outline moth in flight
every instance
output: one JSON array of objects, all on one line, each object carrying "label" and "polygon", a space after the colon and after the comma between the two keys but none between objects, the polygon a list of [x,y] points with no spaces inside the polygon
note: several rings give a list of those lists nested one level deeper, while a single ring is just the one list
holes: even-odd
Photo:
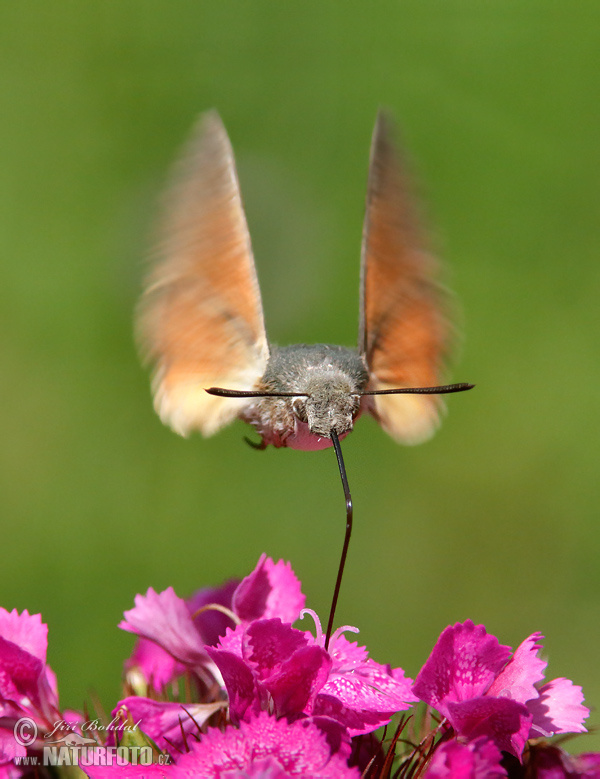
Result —
[{"label": "moth in flight", "polygon": [[230,141],[217,112],[203,114],[177,164],[167,196],[160,246],[139,307],[138,327],[145,356],[154,367],[153,387],[155,407],[163,421],[182,436],[196,430],[208,437],[237,417],[252,425],[260,437],[259,449],[269,445],[308,450],[326,448],[349,433],[360,415],[368,412],[396,441],[411,444],[428,438],[437,427],[443,405],[438,395],[472,388],[470,384],[440,385],[451,330],[445,312],[444,295],[438,282],[438,263],[427,250],[399,156],[393,144],[390,120],[379,112],[372,140],[361,258],[359,329],[357,349],[325,344],[278,347],[268,342],[254,260]]},{"label": "moth in flight", "polygon": [[346,532],[327,625],[325,648],[330,640],[352,528],[353,508],[340,443],[362,413],[371,413],[391,436],[404,443],[416,443],[434,433],[442,410],[440,394],[471,389],[471,384],[439,385],[450,334],[436,260],[427,252],[398,154],[393,145],[389,120],[379,112],[372,141],[361,259],[359,330],[357,349],[324,344],[277,347],[268,343],[258,282],[231,145],[217,112],[208,112],[200,120],[177,165],[166,203],[162,242],[139,307],[138,325],[146,357],[154,366],[153,390],[156,409],[163,421],[183,436],[196,429],[209,436],[237,417],[252,425],[262,440],[257,449],[271,445],[308,450],[334,446],[346,502]]}]

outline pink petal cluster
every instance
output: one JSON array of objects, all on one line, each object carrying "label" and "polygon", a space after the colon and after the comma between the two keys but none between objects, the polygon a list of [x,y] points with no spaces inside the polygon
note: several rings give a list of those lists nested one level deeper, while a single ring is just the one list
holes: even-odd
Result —
[{"label": "pink petal cluster", "polygon": [[348,767],[346,756],[332,751],[326,733],[314,722],[303,720],[290,723],[262,713],[248,722],[241,723],[239,729],[230,726],[222,732],[214,728],[179,762],[179,766],[187,770],[193,769],[193,775],[202,779],[231,775],[239,775],[277,779],[290,776],[309,777],[316,779],[360,779],[360,770]]},{"label": "pink petal cluster", "polygon": [[[70,720],[74,727],[78,717],[75,713],[61,714],[58,707],[58,695],[55,675],[46,662],[48,628],[41,620],[41,615],[31,615],[25,610],[20,614],[15,610],[10,612],[0,607],[0,766],[5,765],[17,757],[27,755],[28,749],[14,738],[14,726],[20,718],[27,717],[39,728],[40,735],[54,730],[54,722]],[[33,738],[29,750],[34,751],[40,747],[39,739]]]},{"label": "pink petal cluster", "polygon": [[[158,692],[188,669],[204,674],[209,662],[205,647],[214,645],[234,620],[244,622],[254,619],[278,616],[291,622],[297,619],[305,602],[300,583],[288,563],[281,561],[275,563],[263,554],[253,572],[241,582],[232,579],[220,587],[200,590],[187,600],[182,599],[170,588],[158,594],[150,587],[145,595],[136,595],[134,608],[126,612],[119,627],[140,637],[126,666],[128,678],[135,689],[141,689],[137,677],[141,678],[149,690]],[[231,612],[231,617],[216,608],[209,608],[215,604]]]},{"label": "pink petal cluster", "polygon": [[469,620],[448,627],[444,630],[413,685],[413,691],[418,698],[438,710],[448,721],[458,736],[470,741],[483,736],[494,742],[498,748],[520,758],[528,738],[564,733],[585,732],[583,723],[590,711],[582,705],[582,689],[566,679],[557,679],[542,685],[546,662],[539,657],[541,634],[530,635],[513,654],[510,647],[502,645],[481,626]]},{"label": "pink petal cluster", "polygon": [[556,746],[545,743],[535,744],[530,751],[528,767],[530,774],[538,779],[596,779],[600,779],[600,754],[596,753],[583,754],[575,756],[568,754]]},{"label": "pink petal cluster", "polygon": [[[563,677],[544,683],[545,661],[539,657],[541,635],[532,633],[514,652],[471,620],[445,628],[413,685],[401,669],[375,662],[364,648],[343,635],[357,629],[346,625],[333,633],[327,646],[317,614],[305,608],[300,583],[289,564],[262,556],[250,576],[182,599],[171,589],[137,596],[120,627],[139,636],[132,656],[126,664],[128,694],[112,711],[117,723],[141,723],[137,734],[114,727],[107,735],[107,745],[148,745],[148,738],[171,760],[169,764],[86,766],[86,773],[93,779],[113,776],[157,778],[205,777],[211,779],[304,777],[353,779],[389,775],[396,747],[411,738],[381,741],[374,732],[419,699],[437,709],[444,719],[430,731],[427,716],[413,752],[405,748],[398,776],[419,775],[429,779],[496,779],[524,775],[540,779],[600,779],[600,755],[591,754],[573,757],[545,740],[555,733],[582,733],[588,712],[580,688]],[[40,754],[41,738],[66,716],[59,711],[55,677],[46,663],[47,629],[39,616],[0,610],[0,777],[26,777],[28,768],[17,763],[23,755]],[[12,735],[16,721],[26,715],[39,729],[39,737],[26,749]],[[74,712],[57,740],[68,744],[67,734],[82,742],[83,718]],[[315,633],[292,626],[296,619],[309,615],[314,619]],[[400,717],[398,737],[408,721]]]},{"label": "pink petal cluster", "polygon": [[[140,637],[126,666],[130,686],[137,692],[145,689],[153,694],[158,693],[179,676],[185,674],[203,689],[221,685],[221,674],[210,656],[211,645],[227,632],[229,625],[237,623],[241,625],[276,615],[291,622],[297,619],[305,603],[300,582],[287,562],[273,560],[262,555],[252,573],[240,582],[232,580],[219,588],[201,590],[187,600],[180,598],[171,587],[158,594],[151,587],[145,595],[136,595],[134,608],[126,612],[119,627]],[[185,749],[187,735],[195,732],[216,711],[212,700],[205,709],[155,700],[143,695],[132,695],[120,701],[112,715],[124,710],[136,721],[143,718],[146,733],[163,749]],[[136,676],[140,676],[145,684],[136,683]],[[215,604],[224,610],[214,608]]]},{"label": "pink petal cluster", "polygon": [[484,736],[468,743],[464,743],[454,740],[443,743],[436,751],[424,776],[428,779],[496,779],[507,776],[507,772],[500,764],[502,756],[498,748]]},{"label": "pink petal cluster", "polygon": [[288,777],[300,777],[316,779],[360,779],[361,773],[357,768],[348,766],[346,755],[332,750],[326,734],[315,722],[304,720],[291,723],[262,713],[237,727],[229,726],[222,731],[216,728],[209,729],[200,742],[194,743],[189,752],[179,758],[176,763],[168,766],[126,766],[114,768],[93,767],[85,769],[91,779],[110,779],[114,776],[119,776],[143,779],[208,779],[251,779],[284,779]]},{"label": "pink petal cluster", "polygon": [[[140,636],[144,642],[136,647],[134,655],[145,678],[170,682],[174,673],[185,671],[203,681],[205,687],[221,683],[226,693],[230,720],[235,724],[250,721],[265,710],[290,721],[310,717],[314,721],[327,720],[342,728],[346,738],[371,732],[388,723],[395,712],[407,709],[416,699],[411,690],[412,680],[406,678],[402,670],[379,664],[369,658],[366,649],[348,641],[342,634],[345,628],[333,634],[327,651],[318,618],[310,611],[316,622],[316,635],[293,628],[292,624],[301,614],[305,600],[299,581],[288,564],[281,561],[276,563],[263,555],[252,573],[236,586],[225,585],[230,598],[223,597],[223,590],[211,590],[211,597],[222,604],[225,600],[237,625],[234,629],[226,628],[215,647],[206,643],[202,625],[196,621],[210,611],[195,616],[193,609],[209,600],[203,591],[187,602],[177,596],[171,588],[159,594],[150,589],[145,596],[136,596],[135,608],[127,612],[121,627]],[[168,701],[160,702],[144,696],[134,695],[121,700],[112,715],[124,710],[135,721],[142,719],[145,732],[164,750],[185,750],[189,736],[198,731],[214,712],[214,701],[201,709],[184,708]],[[152,654],[151,645],[156,645],[160,655]],[[142,652],[150,658],[145,664]]]},{"label": "pink petal cluster", "polygon": [[368,733],[389,722],[394,713],[408,708],[416,699],[411,690],[411,680],[406,678],[403,671],[379,664],[369,658],[366,649],[348,641],[339,630],[332,636],[328,651],[324,647],[324,641],[317,618],[317,636],[296,629],[278,619],[258,620],[229,631],[216,648],[206,649],[222,674],[229,697],[231,715],[234,722],[246,719],[265,709],[271,710],[278,716],[293,718],[300,715],[325,716],[340,722],[352,737]]}]

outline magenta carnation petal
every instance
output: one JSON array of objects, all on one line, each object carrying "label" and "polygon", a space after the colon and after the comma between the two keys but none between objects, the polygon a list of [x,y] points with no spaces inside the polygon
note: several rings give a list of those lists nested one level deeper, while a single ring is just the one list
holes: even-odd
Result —
[{"label": "magenta carnation petal", "polygon": [[336,667],[342,666],[348,669],[358,666],[368,660],[368,653],[366,647],[357,645],[357,642],[351,642],[343,635],[339,635],[332,640],[329,647],[329,651]]},{"label": "magenta carnation petal", "polygon": [[313,716],[326,717],[336,720],[344,726],[351,737],[367,734],[372,732],[378,728],[388,724],[395,712],[391,711],[385,712],[353,709],[346,706],[337,697],[321,692],[317,696],[313,710]]},{"label": "magenta carnation petal", "polygon": [[407,690],[407,696],[410,695],[410,697],[406,697],[405,700],[415,702],[419,700],[413,690],[413,680],[409,677],[407,677],[403,669],[399,667],[391,670],[391,674],[395,681],[404,686]]},{"label": "magenta carnation petal", "polygon": [[527,775],[539,779],[600,779],[600,755],[584,754],[576,756],[568,754],[555,745],[543,742],[532,749],[527,763]]},{"label": "magenta carnation petal", "polygon": [[[112,712],[113,717],[117,717],[122,710],[128,712],[135,723],[139,722],[140,729],[155,742],[161,750],[170,750],[172,746],[179,752],[183,751],[199,736],[202,725],[222,706],[218,703],[214,704],[185,704],[155,701],[151,699],[137,696],[131,696],[122,700]],[[117,741],[120,740],[118,726],[110,733],[117,736]]]},{"label": "magenta carnation petal", "polygon": [[195,665],[204,663],[206,659],[203,642],[193,622],[187,606],[183,600],[176,595],[171,586],[164,591],[158,594],[150,587],[145,595],[136,595],[134,608],[124,613],[125,620],[120,623],[118,627],[155,642],[174,657],[187,664]]},{"label": "magenta carnation petal", "polygon": [[0,695],[4,702],[9,702],[27,707],[32,704],[37,709],[40,705],[40,684],[45,667],[43,662],[37,657],[8,640],[0,637]]},{"label": "magenta carnation petal", "polygon": [[403,684],[397,681],[388,673],[384,673],[378,668],[372,668],[366,665],[357,670],[346,674],[332,674],[321,692],[338,698],[344,706],[351,709],[384,712],[395,712],[407,709],[416,700],[411,691],[409,684]]},{"label": "magenta carnation petal", "polygon": [[335,635],[331,643],[330,653],[333,665],[326,683],[320,692],[315,703],[314,713],[336,719],[347,727],[352,736],[368,733],[380,726],[388,723],[393,713],[409,708],[417,699],[412,691],[412,680],[406,678],[402,669],[392,670],[389,665],[382,665],[369,658],[365,647],[359,647],[355,642],[349,642],[342,634]]},{"label": "magenta carnation petal", "polygon": [[294,573],[290,564],[280,560],[276,563],[270,558],[263,554],[253,572],[240,583],[233,596],[233,609],[242,621],[250,621],[260,619],[280,618],[284,622],[293,623],[298,617],[305,604],[305,597],[301,591],[301,583]]},{"label": "magenta carnation petal", "polygon": [[537,779],[583,779],[600,779],[600,753],[590,753],[578,755],[571,755],[554,745],[546,743],[537,745],[531,751],[527,766],[528,774]]},{"label": "magenta carnation petal", "polygon": [[413,680],[405,676],[404,671],[400,668],[392,670],[389,665],[382,665],[369,658],[361,667],[356,669],[355,675],[370,685],[375,690],[385,695],[385,699],[388,703],[393,703],[393,709],[399,711],[410,707],[406,704],[414,703],[418,700],[412,689]]},{"label": "magenta carnation petal", "polygon": [[136,643],[131,657],[125,662],[126,671],[136,671],[140,673],[146,684],[158,691],[185,672],[185,666],[174,659],[172,655],[154,642],[141,637]]},{"label": "magenta carnation petal", "polygon": [[413,689],[418,698],[438,709],[441,713],[446,714],[446,702],[467,700],[484,694],[505,665],[511,653],[510,647],[501,645],[495,637],[487,633],[483,625],[475,626],[471,619],[448,627],[442,632],[427,661],[417,676]]},{"label": "magenta carnation petal", "polygon": [[154,763],[149,765],[116,765],[112,766],[88,765],[83,765],[80,767],[86,771],[84,775],[91,779],[112,779],[115,777],[123,777],[123,779],[190,779],[195,775],[181,769],[176,764],[166,765],[167,766]]},{"label": "magenta carnation petal", "polygon": [[207,652],[218,668],[222,675],[229,699],[230,715],[234,722],[241,720],[247,715],[260,709],[260,700],[252,672],[243,659],[232,653],[207,646]]},{"label": "magenta carnation petal", "polygon": [[574,779],[579,779],[580,774],[572,772],[572,765],[569,756],[564,753],[557,747],[551,745],[547,745],[541,748],[536,748],[532,753],[528,761],[528,771],[537,779],[567,779],[567,777]]},{"label": "magenta carnation petal", "polygon": [[27,754],[27,749],[17,742],[14,735],[12,726],[10,729],[0,728],[0,778],[3,774],[2,767],[11,762],[16,757],[21,757]]},{"label": "magenta carnation petal", "polygon": [[585,753],[573,758],[577,770],[582,777],[590,777],[590,779],[599,779],[600,775],[600,753]]},{"label": "magenta carnation petal", "polygon": [[448,703],[448,719],[458,734],[472,741],[481,735],[493,740],[499,749],[509,752],[520,759],[525,744],[529,733],[532,717],[526,706],[506,698],[497,698],[489,696],[484,696],[466,701]]},{"label": "magenta carnation petal", "polygon": [[44,693],[46,700],[49,700],[52,704],[57,705],[58,701],[58,693],[57,678],[55,673],[50,667],[46,665],[44,671],[44,678],[40,681],[40,686]]},{"label": "magenta carnation petal", "polygon": [[238,625],[235,629],[227,628],[225,634],[219,638],[216,648],[230,652],[240,657],[243,657],[243,648],[242,646],[246,628],[244,625]]},{"label": "magenta carnation petal", "polygon": [[280,619],[270,619],[266,620],[258,620],[250,624],[246,629],[243,641],[243,655],[247,662],[253,667],[260,678],[270,676],[278,671],[281,665],[296,651],[308,645],[308,638],[304,632],[294,629],[288,624],[283,624]]},{"label": "magenta carnation petal", "polygon": [[56,678],[50,668],[46,665],[47,637],[47,625],[42,623],[40,614],[31,615],[25,610],[20,614],[15,610],[10,612],[0,607],[0,698],[3,704],[0,708],[6,713],[11,704],[19,706],[29,713],[52,717],[57,703]]},{"label": "magenta carnation petal", "polygon": [[187,605],[196,627],[200,633],[205,644],[214,646],[225,633],[227,628],[232,626],[232,618],[217,609],[207,609],[198,614],[196,612],[206,606],[212,604],[217,604],[231,610],[233,594],[239,585],[239,580],[233,578],[220,587],[214,588],[205,588],[198,591],[190,598],[186,600]]},{"label": "magenta carnation petal", "polygon": [[226,776],[255,777],[265,779],[280,779],[297,776],[315,779],[359,779],[361,773],[355,768],[349,768],[340,754],[332,754],[326,738],[312,722],[302,720],[291,723],[263,713],[249,722],[242,722],[239,729],[228,727],[223,731],[210,729],[199,744],[194,745],[191,752],[181,757],[177,766],[180,770],[190,772],[182,775],[204,779],[215,779]]},{"label": "magenta carnation petal", "polygon": [[589,709],[582,705],[584,699],[581,687],[573,684],[570,680],[563,678],[557,678],[547,683],[539,689],[539,697],[533,700],[528,701],[527,706],[533,717],[533,722],[530,737],[544,736],[548,737],[557,733],[567,733],[586,732],[583,722],[589,715]]},{"label": "magenta carnation petal", "polygon": [[309,722],[318,727],[325,737],[330,748],[332,754],[338,754],[345,759],[349,760],[352,750],[352,744],[350,735],[344,725],[338,721],[329,717],[321,716],[309,716],[302,722]]},{"label": "magenta carnation petal", "polygon": [[310,713],[317,694],[326,682],[331,666],[331,659],[325,650],[317,646],[307,646],[297,650],[283,663],[279,667],[276,673],[261,681],[272,697],[275,708],[275,713],[279,716],[304,712]]},{"label": "magenta carnation petal", "polygon": [[544,678],[544,671],[548,663],[537,656],[541,646],[535,642],[542,638],[541,633],[534,633],[522,642],[515,652],[510,660],[487,691],[488,695],[499,697],[507,697],[522,703],[538,697],[538,691],[534,684]]},{"label": "magenta carnation petal", "polygon": [[48,628],[46,624],[42,622],[40,614],[29,615],[26,609],[19,615],[16,609],[10,612],[0,607],[0,636],[18,646],[23,650],[37,658],[45,664],[46,660]]},{"label": "magenta carnation petal", "polygon": [[507,776],[506,770],[500,765],[502,756],[495,744],[483,736],[467,744],[464,744],[454,740],[442,744],[435,752],[428,769],[424,775],[425,779],[494,779]]}]

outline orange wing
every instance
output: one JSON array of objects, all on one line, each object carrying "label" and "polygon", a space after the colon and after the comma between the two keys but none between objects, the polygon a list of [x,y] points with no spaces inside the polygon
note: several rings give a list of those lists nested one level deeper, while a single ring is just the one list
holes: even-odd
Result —
[{"label": "orange wing", "polygon": [[263,318],[261,299],[246,221],[242,205],[232,149],[224,127],[216,111],[202,116],[175,170],[174,182],[168,195],[162,243],[139,307],[138,330],[144,355],[154,366],[153,390],[156,410],[164,422],[184,436],[194,428],[209,436],[237,416],[248,401],[207,395],[205,389],[212,386],[248,390],[253,388],[265,369],[269,353]]},{"label": "orange wing", "polygon": [[[361,263],[361,300],[359,348],[367,363],[371,375],[369,389],[381,389],[439,385],[450,330],[445,313],[444,295],[437,282],[438,264],[426,250],[412,201],[407,191],[407,182],[391,139],[389,121],[379,112],[372,141]],[[400,442],[411,444],[427,439],[436,429],[443,404],[438,397],[431,395],[388,395],[372,397],[370,410],[386,431]]]}]

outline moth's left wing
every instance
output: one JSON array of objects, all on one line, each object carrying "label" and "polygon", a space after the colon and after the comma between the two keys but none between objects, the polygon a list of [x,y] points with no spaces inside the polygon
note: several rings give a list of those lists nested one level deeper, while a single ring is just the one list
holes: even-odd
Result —
[{"label": "moth's left wing", "polygon": [[269,357],[260,294],[247,226],[241,200],[232,147],[217,112],[209,112],[202,117],[174,172],[174,180],[167,198],[163,240],[139,307],[138,330],[145,357],[154,365],[153,388],[156,408],[162,420],[183,436],[195,429],[209,436],[238,415],[249,400],[216,397],[206,393],[204,389],[214,386],[251,391],[263,374]]},{"label": "moth's left wing", "polygon": [[[425,249],[426,243],[418,222],[413,200],[408,191],[408,182],[392,140],[389,120],[380,112],[377,118],[372,143],[361,261],[361,296],[359,338],[359,350],[366,362],[370,373],[369,390],[440,385],[450,330],[446,314],[447,300],[438,282],[438,263]],[[371,397],[368,408],[387,432],[402,443],[412,444],[428,438],[436,429],[443,403],[436,395],[385,395]]]}]

